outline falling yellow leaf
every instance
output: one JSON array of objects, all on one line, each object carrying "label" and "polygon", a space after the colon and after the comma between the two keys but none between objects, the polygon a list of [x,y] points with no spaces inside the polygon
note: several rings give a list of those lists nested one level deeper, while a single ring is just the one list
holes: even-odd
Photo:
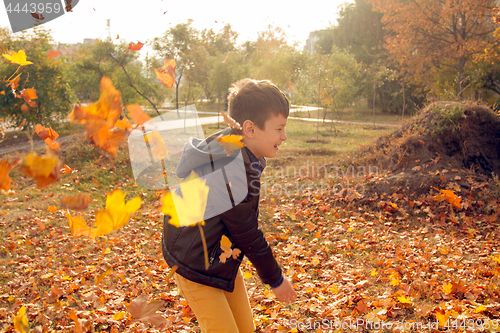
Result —
[{"label": "falling yellow leaf", "polygon": [[371,272],[371,276],[374,276],[378,274],[377,270],[376,269],[375,267]]},{"label": "falling yellow leaf", "polygon": [[483,305],[481,304],[480,306],[475,309],[474,308],[474,313],[479,313],[485,311],[487,308]]},{"label": "falling yellow leaf", "polygon": [[247,278],[248,279],[252,277],[252,273],[248,271],[247,271],[243,274],[243,278]]},{"label": "falling yellow leaf", "polygon": [[392,273],[394,274],[391,274],[389,278],[392,280],[390,282],[392,286],[397,286],[402,282],[399,279],[397,274],[396,273]]},{"label": "falling yellow leaf", "polygon": [[38,155],[35,153],[30,153],[29,155],[25,156],[21,164],[21,172],[30,177],[35,179],[38,188],[43,188],[54,182],[59,180],[59,172],[62,164],[57,157],[49,151],[44,155]]},{"label": "falling yellow leaf", "polygon": [[95,280],[95,285],[97,285],[106,277],[111,274],[112,270],[111,268],[108,268],[105,272],[97,276]]},{"label": "falling yellow leaf", "polygon": [[118,312],[113,315],[113,319],[116,321],[118,321],[124,318],[125,318],[126,314],[125,312]]},{"label": "falling yellow leaf", "polygon": [[436,319],[438,320],[440,328],[441,327],[443,327],[447,324],[448,320],[449,316],[450,318],[451,311],[449,311],[444,314],[440,313],[441,312],[436,312]]},{"label": "falling yellow leaf", "polygon": [[128,222],[130,215],[136,212],[141,207],[141,198],[138,196],[131,200],[125,203],[125,195],[122,191],[118,189],[107,195],[107,197],[105,209],[100,210],[97,214],[95,224],[97,228],[96,232],[94,236],[95,237],[108,234],[112,231],[118,229]]},{"label": "falling yellow leaf", "polygon": [[29,61],[27,61],[27,57],[24,50],[21,50],[17,52],[11,51],[7,54],[2,54],[3,57],[12,63],[22,66],[28,65],[33,63]]},{"label": "falling yellow leaf", "polygon": [[146,135],[146,142],[148,142],[151,148],[151,150],[154,156],[161,160],[167,157],[168,157],[168,151],[166,147],[165,143],[163,139],[160,135],[158,131],[154,131]]},{"label": "falling yellow leaf", "polygon": [[29,325],[26,312],[26,309],[23,305],[19,310],[17,315],[13,316],[13,321],[15,330],[21,333],[28,332],[29,332]]},{"label": "falling yellow leaf", "polygon": [[411,299],[408,297],[400,296],[396,298],[398,299],[398,301],[404,304],[412,304]]},{"label": "falling yellow leaf", "polygon": [[451,283],[443,283],[442,288],[443,288],[443,292],[447,294],[450,294],[451,293],[453,288],[453,284]]},{"label": "falling yellow leaf", "polygon": [[227,135],[223,136],[221,135],[216,138],[220,145],[224,147],[224,151],[227,155],[228,156],[232,155],[233,151],[243,148],[246,145],[241,141],[244,137],[240,135],[234,135],[230,134],[232,135]]},{"label": "falling yellow leaf", "polygon": [[231,257],[236,260],[239,255],[241,254],[241,250],[236,248],[233,249],[231,248],[232,244],[228,237],[224,235],[222,235],[220,243],[220,247],[223,251],[223,252],[219,257],[220,262],[225,263],[227,259]]},{"label": "falling yellow leaf", "polygon": [[200,179],[193,171],[186,181],[181,183],[180,186],[182,197],[172,192],[168,193],[162,197],[162,211],[165,215],[170,217],[169,223],[177,227],[194,225],[198,223],[204,224],[204,215],[208,197],[209,187],[205,185],[205,180]]}]

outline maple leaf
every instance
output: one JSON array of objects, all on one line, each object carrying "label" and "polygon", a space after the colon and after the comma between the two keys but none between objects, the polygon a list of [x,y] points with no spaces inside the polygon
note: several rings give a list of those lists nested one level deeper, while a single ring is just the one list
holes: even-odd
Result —
[{"label": "maple leaf", "polygon": [[120,129],[113,129],[105,124],[90,135],[90,141],[97,147],[103,150],[107,151],[116,157],[117,155],[116,153],[118,149],[120,144],[125,141],[128,136],[128,131]]},{"label": "maple leaf", "polygon": [[129,113],[130,119],[131,117],[134,122],[134,123],[138,125],[142,125],[145,122],[149,121],[151,118],[146,114],[138,103],[133,103],[135,104],[130,104],[126,106]]},{"label": "maple leaf", "polygon": [[27,332],[29,332],[29,325],[26,313],[26,309],[23,305],[19,310],[17,315],[13,316],[13,319],[14,327],[17,331],[22,333]]},{"label": "maple leaf", "polygon": [[127,308],[127,312],[131,314],[134,319],[147,323],[149,323],[157,327],[160,327],[167,324],[167,320],[159,314],[155,312],[162,308],[163,308],[163,303],[157,300],[154,300],[148,303],[148,299],[144,294],[135,298]]},{"label": "maple leaf", "polygon": [[10,50],[9,54],[2,54],[3,57],[12,63],[22,66],[33,64],[32,62],[28,61],[27,62],[27,57],[24,50],[21,50],[17,52],[11,51]]},{"label": "maple leaf", "polygon": [[86,222],[86,221],[79,217],[74,217],[69,214],[69,212],[66,212],[65,215],[68,218],[69,222],[69,226],[73,237],[77,238],[81,236],[86,236],[90,238],[95,238],[95,235],[96,229],[88,226]]},{"label": "maple leaf", "polygon": [[125,203],[125,193],[118,189],[107,195],[105,210],[104,208],[97,213],[95,225],[97,226],[95,237],[108,234],[114,230],[118,229],[128,222],[130,215],[136,212],[140,207],[142,202],[139,196]]},{"label": "maple leaf", "polygon": [[398,301],[404,304],[412,304],[411,299],[408,297],[400,296],[396,298],[398,299]]},{"label": "maple leaf", "polygon": [[435,315],[437,320],[438,320],[439,324],[439,326],[443,327],[446,325],[451,314],[451,311],[445,312],[447,313],[442,313],[438,311]]},{"label": "maple leaf", "polygon": [[101,91],[99,101],[87,106],[82,106],[76,105],[73,111],[68,115],[68,119],[80,124],[85,125],[88,123],[101,123],[103,120],[109,127],[113,127],[120,116],[123,109],[120,92],[116,90],[110,79],[104,75],[101,80],[100,87]]},{"label": "maple leaf", "polygon": [[224,251],[219,257],[220,262],[225,263],[227,259],[231,257],[236,260],[239,255],[241,254],[241,250],[236,248],[232,249],[231,248],[232,244],[228,237],[224,235],[222,235],[220,242],[220,248]]},{"label": "maple leaf", "polygon": [[443,292],[447,294],[450,294],[452,292],[453,288],[453,284],[451,283],[443,283],[442,288],[443,288]]},{"label": "maple leaf", "polygon": [[235,135],[231,134],[232,135],[227,135],[223,136],[221,135],[216,138],[216,139],[220,145],[224,147],[224,152],[228,155],[226,156],[231,156],[233,152],[234,151],[242,148],[246,145],[242,142],[243,136],[239,135]]},{"label": "maple leaf", "polygon": [[30,107],[35,107],[37,106],[35,102],[31,101],[34,99],[38,99],[38,97],[36,93],[36,90],[32,88],[27,88],[29,89],[23,89],[21,92],[21,96]]},{"label": "maple leaf", "polygon": [[163,196],[162,205],[162,211],[165,215],[170,216],[169,223],[177,227],[195,225],[199,223],[204,224],[203,220],[208,197],[209,187],[205,185],[205,181],[199,178],[193,170],[189,176],[185,181],[180,184],[180,188],[182,195],[182,197],[173,192],[168,193]]},{"label": "maple leaf", "polygon": [[452,190],[440,190],[434,187],[434,189],[435,189],[442,193],[431,198],[435,201],[443,201],[445,200],[453,206],[457,208],[461,208],[460,202],[462,197],[458,197]]},{"label": "maple leaf", "polygon": [[175,82],[175,72],[176,64],[175,60],[168,60],[164,59],[164,65],[159,69],[154,68],[154,69],[157,79],[169,88],[173,88],[172,87]]},{"label": "maple leaf", "polygon": [[10,189],[11,182],[12,180],[9,176],[9,174],[12,169],[12,164],[9,162],[5,160],[1,160],[0,163],[0,189],[6,191]]},{"label": "maple leaf", "polygon": [[242,126],[235,120],[223,111],[221,111],[221,116],[222,114],[225,123],[230,127],[235,130],[242,130]]},{"label": "maple leaf", "polygon": [[160,135],[158,131],[154,131],[148,134],[147,134],[145,138],[151,147],[151,150],[154,156],[161,160],[167,157],[168,157],[168,151],[166,147],[165,143],[163,139]]},{"label": "maple leaf", "polygon": [[56,155],[52,154],[50,150],[46,154],[42,155],[38,155],[35,153],[30,153],[29,155],[25,156],[21,163],[21,172],[30,177],[35,179],[38,188],[43,188],[54,182],[59,180],[59,172],[62,163],[59,160]]},{"label": "maple leaf", "polygon": [[85,210],[89,205],[91,200],[91,196],[88,194],[79,193],[78,195],[72,196],[64,196],[61,200],[61,207],[70,209],[75,210]]},{"label": "maple leaf", "polygon": [[35,127],[35,131],[40,138],[48,145],[50,149],[54,149],[55,150],[60,149],[60,147],[59,143],[54,142],[59,136],[55,131],[50,128],[44,128],[46,127],[40,124],[36,124]]},{"label": "maple leaf", "polygon": [[129,51],[137,51],[141,50],[141,48],[145,45],[139,41],[137,43],[131,42],[129,43],[127,53],[129,53]]}]

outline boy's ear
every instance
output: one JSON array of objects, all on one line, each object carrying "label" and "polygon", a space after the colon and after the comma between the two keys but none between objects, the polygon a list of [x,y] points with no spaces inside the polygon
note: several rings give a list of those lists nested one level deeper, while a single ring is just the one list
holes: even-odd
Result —
[{"label": "boy's ear", "polygon": [[245,121],[242,126],[242,130],[244,137],[249,137],[247,138],[253,139],[255,136],[255,129],[256,127],[254,123],[250,120],[245,120]]}]

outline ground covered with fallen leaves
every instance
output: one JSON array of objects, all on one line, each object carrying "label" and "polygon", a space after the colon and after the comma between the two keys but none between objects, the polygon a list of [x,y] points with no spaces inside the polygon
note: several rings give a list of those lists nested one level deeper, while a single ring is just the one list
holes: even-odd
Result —
[{"label": "ground covered with fallen leaves", "polygon": [[[498,177],[471,171],[469,167],[438,165],[440,160],[416,162],[409,154],[407,160],[418,164],[361,175],[343,171],[312,176],[282,176],[279,182],[292,188],[301,183],[308,183],[299,191],[275,192],[269,187],[261,198],[261,221],[263,230],[286,274],[293,282],[299,298],[293,305],[284,305],[277,301],[268,286],[263,285],[247,261],[242,266],[258,332],[458,332],[500,332],[500,233],[498,226],[500,183]],[[25,322],[33,332],[199,332],[195,317],[177,290],[160,250],[162,223],[159,193],[142,190],[135,185],[126,154],[120,148],[115,159],[101,154],[98,149],[81,144],[82,140],[77,138],[68,147],[65,160],[74,170],[61,175],[61,181],[44,190],[37,189],[33,181],[16,172],[12,176],[15,184],[11,195],[0,194],[0,330],[13,332]],[[104,195],[117,187],[127,193],[127,201],[139,194],[143,205],[121,229],[94,239],[73,237],[60,201],[64,193],[73,190],[91,194],[93,200],[84,216],[90,222],[104,205]],[[394,182],[394,175],[410,170],[424,183],[432,177],[436,182],[417,192],[404,189],[402,183]],[[322,186],[310,186],[316,181],[321,181]]]}]

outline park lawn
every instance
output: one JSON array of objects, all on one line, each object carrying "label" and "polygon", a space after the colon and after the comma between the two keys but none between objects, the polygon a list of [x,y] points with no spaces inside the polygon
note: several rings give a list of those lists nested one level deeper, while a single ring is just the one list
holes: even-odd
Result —
[{"label": "park lawn", "polygon": [[[384,174],[351,174],[343,172],[360,146],[369,144],[392,129],[336,123],[337,133],[331,131],[330,124],[320,124],[318,137],[316,124],[291,119],[287,128],[288,140],[276,159],[270,159],[263,177],[260,212],[262,227],[285,273],[294,284],[299,299],[292,305],[284,305],[277,301],[268,287],[261,283],[252,265],[246,260],[242,265],[258,332],[303,332],[323,321],[333,327],[337,323],[388,322],[412,325],[434,324],[444,331],[448,319],[494,319],[498,294],[495,288],[500,270],[497,233],[482,226],[489,221],[484,215],[466,217],[478,222],[465,227],[449,220],[450,205],[433,201],[431,197],[409,198],[403,195],[379,193],[379,199],[368,206],[357,207],[353,192],[331,190],[332,186],[364,181]],[[80,135],[63,146],[63,162],[75,171],[61,176],[61,180],[45,189],[37,189],[33,181],[14,170],[12,192],[0,195],[0,328],[7,332],[13,332],[13,317],[25,305],[30,328],[58,332],[74,331],[77,326],[91,332],[161,331],[150,320],[132,317],[126,307],[141,295],[164,303],[158,310],[169,332],[197,332],[196,319],[176,289],[173,278],[165,279],[171,270],[163,260],[160,247],[162,224],[160,192],[138,188],[134,180],[125,143],[114,158],[92,146]],[[62,196],[80,192],[91,194],[93,201],[84,213],[70,211],[71,216],[80,216],[91,226],[98,211],[104,207],[106,195],[117,188],[127,193],[126,201],[140,195],[143,205],[123,227],[94,241],[86,237],[72,238],[65,211],[59,207]],[[430,215],[442,217],[441,222],[430,225],[425,221]],[[206,126],[206,136],[218,130],[215,126]],[[5,156],[10,160],[23,157],[22,153]],[[348,329],[354,332],[363,329],[352,324]],[[416,331],[432,331],[414,326]]]}]

